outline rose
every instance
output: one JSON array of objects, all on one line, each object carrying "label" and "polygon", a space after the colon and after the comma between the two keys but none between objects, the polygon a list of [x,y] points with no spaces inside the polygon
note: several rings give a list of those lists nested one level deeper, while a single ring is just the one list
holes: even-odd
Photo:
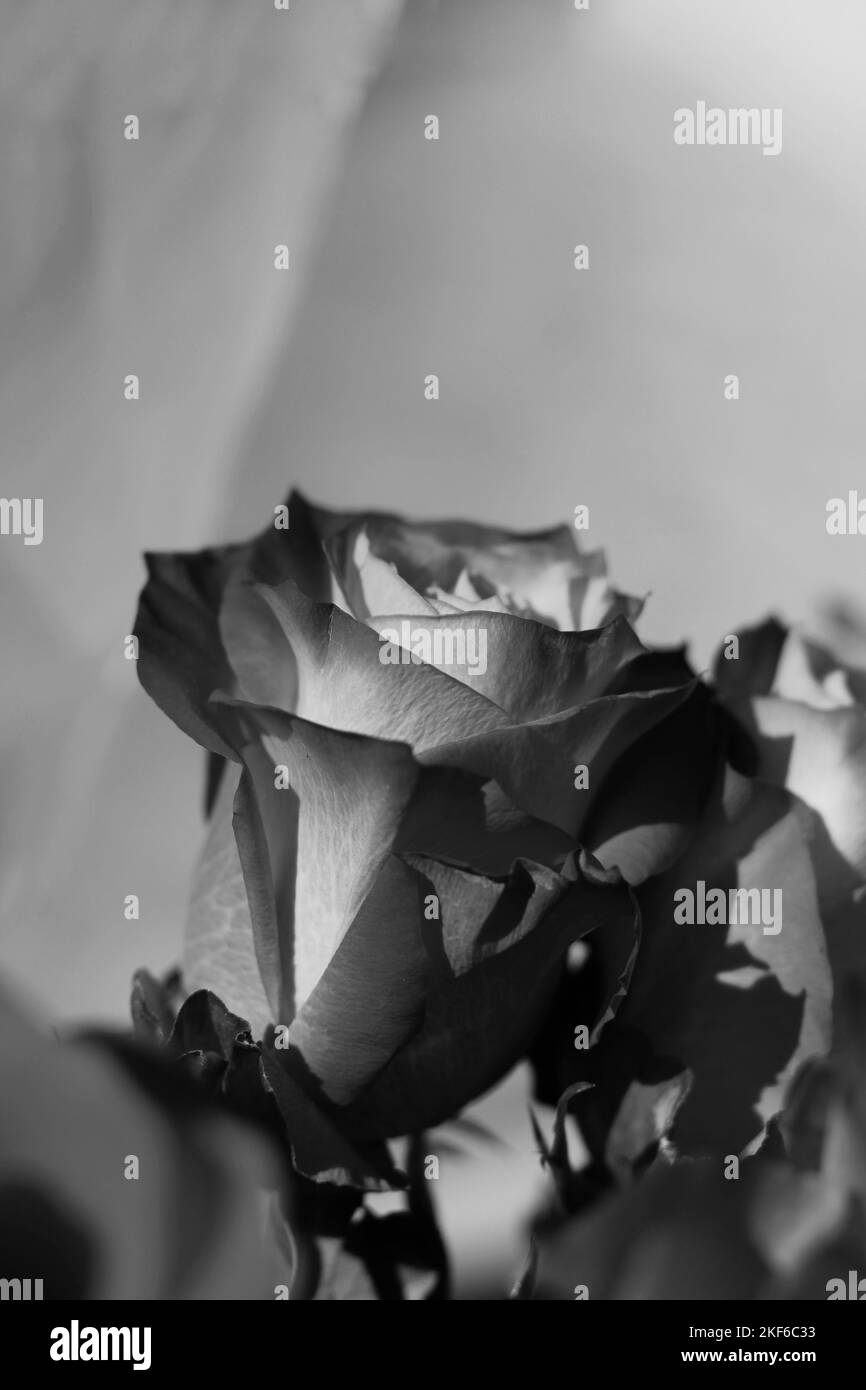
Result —
[{"label": "rose", "polygon": [[837,979],[866,967],[866,736],[866,636],[856,615],[841,613],[834,622],[829,614],[826,625],[831,632],[831,647],[842,649],[845,659],[839,660],[831,649],[772,619],[738,633],[739,659],[727,660],[722,647],[715,664],[715,679],[730,710],[747,731],[755,749],[754,771],[759,778],[792,794],[799,806],[812,812],[808,851],[815,873],[830,959]]},{"label": "rose", "polygon": [[[537,1224],[534,1259],[522,1282],[521,1297],[573,1301],[578,1280],[592,1299],[820,1299],[853,1297],[849,1271],[866,1269],[866,1029],[866,985],[862,976],[841,990],[833,1048],[829,1057],[804,1065],[786,1097],[769,1142],[755,1157],[670,1163],[670,1154],[659,1157],[639,1183],[633,1180],[647,1162],[647,1145],[682,1103],[682,1079],[651,1087],[632,1086],[610,1132],[604,1162],[615,1190],[586,1214],[580,1197],[586,1182],[580,1173],[564,1173],[560,1143],[553,1146],[563,1202],[554,1216]],[[561,1106],[553,1138],[560,1138],[563,1117]]]},{"label": "rose", "polygon": [[[670,1132],[681,1152],[734,1154],[758,1140],[762,1123],[778,1111],[784,1087],[802,1058],[825,1051],[831,1032],[833,991],[866,967],[866,802],[866,643],[857,619],[844,615],[831,624],[846,661],[773,619],[727,636],[714,663],[713,681],[732,720],[729,759],[682,861],[639,891],[644,941],[624,1003],[595,1056],[583,1069],[562,1048],[562,1035],[576,1004],[568,992],[547,1027],[551,1040],[538,1052],[542,1089],[549,1100],[582,1078],[596,1082],[595,1091],[576,1098],[573,1107],[602,1152],[619,1106],[632,1084],[654,1083],[677,1067],[689,1067],[694,1082]],[[699,881],[711,888],[779,889],[783,904],[783,925],[777,937],[765,934],[760,925],[682,928],[672,920],[672,894]]]},{"label": "rose", "polygon": [[3,1278],[41,1279],[44,1299],[243,1299],[273,1297],[273,1259],[260,1236],[262,1192],[282,1184],[276,1156],[258,1134],[204,1102],[197,1088],[177,1077],[156,1055],[130,1042],[105,1036],[60,1043],[45,1038],[0,994],[0,1093],[4,1105],[0,1136],[0,1224]]},{"label": "rose", "polygon": [[[826,834],[826,842],[814,848],[828,868],[831,855],[836,872],[824,874],[835,905],[866,881],[866,670],[838,661],[830,650],[772,619],[737,634],[740,654],[736,661],[726,660],[722,650],[716,661],[715,678],[730,708],[748,729],[757,751],[756,773],[776,785],[786,787],[818,814]],[[854,661],[866,666],[866,642],[851,619],[843,636]]]},{"label": "rose", "polygon": [[[291,496],[288,530],[276,524],[250,543],[186,555],[151,555],[136,625],[141,683],[177,724],[211,752],[211,824],[194,891],[183,969],[187,988],[211,988],[261,1036],[271,1027],[285,1072],[359,1143],[419,1130],[447,1118],[497,1080],[525,1051],[546,1013],[571,942],[595,929],[609,934],[624,962],[633,954],[637,930],[632,903],[613,866],[635,883],[669,865],[687,842],[712,779],[717,754],[714,712],[679,651],[648,653],[629,626],[639,606],[608,587],[600,555],[581,555],[569,527],[528,536],[461,522],[408,523],[393,515],[332,514]],[[383,640],[407,622],[429,662],[383,661]],[[459,642],[485,635],[484,671],[460,665]],[[607,993],[571,1024],[597,1022],[610,1002]]]}]

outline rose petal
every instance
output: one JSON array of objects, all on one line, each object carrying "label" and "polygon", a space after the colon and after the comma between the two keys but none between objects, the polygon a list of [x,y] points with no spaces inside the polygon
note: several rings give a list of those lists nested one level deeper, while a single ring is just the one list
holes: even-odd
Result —
[{"label": "rose petal", "polygon": [[773,697],[730,701],[733,712],[742,720],[757,746],[759,757],[757,775],[777,786],[784,786],[811,807],[821,818],[834,847],[862,882],[866,877],[866,711],[858,707],[823,711]]},{"label": "rose petal", "polygon": [[231,1004],[250,1021],[255,1036],[260,1038],[273,1016],[257,960],[249,904],[232,824],[232,814],[242,769],[229,768],[223,780],[211,818],[206,839],[194,875],[184,943],[183,974],[186,990],[208,989]]},{"label": "rose petal", "polygon": [[142,685],[159,707],[187,734],[205,748],[231,758],[231,748],[220,732],[208,700],[215,689],[232,687],[233,675],[220,637],[217,614],[237,549],[228,547],[222,550],[206,550],[193,555],[147,554],[148,581],[141,593],[134,628],[139,644],[138,674]]},{"label": "rose petal", "polygon": [[282,639],[279,624],[264,604],[258,603],[248,586],[258,581],[271,585],[287,581],[300,585],[313,601],[331,601],[339,591],[305,500],[293,493],[290,509],[290,531],[267,528],[250,542],[187,553],[147,554],[148,579],[140,596],[134,631],[139,641],[138,674],[142,684],[161,709],[203,747],[230,758],[231,737],[224,737],[218,712],[208,704],[212,692],[220,690],[279,707],[292,707],[295,691],[295,667]]},{"label": "rose petal", "polygon": [[715,780],[721,752],[721,734],[718,718],[705,687],[696,684],[687,700],[635,742],[622,756],[605,779],[581,833],[582,841],[604,865],[617,868],[629,883],[636,885],[670,867],[684,850],[696,829]]},{"label": "rose petal", "polygon": [[423,1023],[431,969],[422,934],[424,885],[418,874],[396,857],[389,856],[309,997],[302,1003],[289,1031],[289,1041],[325,1097],[339,1106],[347,1104],[385,1067],[395,1053]]},{"label": "rose petal", "polygon": [[787,628],[773,616],[754,626],[740,629],[729,635],[737,638],[737,657],[726,658],[724,653],[730,639],[725,638],[714,659],[712,669],[712,681],[726,698],[744,694],[758,694],[769,693],[775,680],[779,659],[787,637]]},{"label": "rose petal", "polygon": [[488,698],[433,667],[382,663],[382,645],[373,631],[332,606],[311,602],[288,580],[277,587],[258,586],[256,590],[278,620],[285,639],[285,659],[295,661],[297,688],[295,711],[301,716],[340,730],[409,743],[416,750],[448,737],[460,737],[509,722],[506,715]]},{"label": "rose petal", "polygon": [[375,556],[395,566],[399,575],[419,594],[428,595],[439,589],[445,597],[458,593],[466,575],[480,598],[501,596],[511,610],[563,629],[600,626],[619,612],[636,617],[641,604],[611,590],[604,579],[605,563],[602,552],[580,553],[574,528],[563,526],[535,533],[512,532],[505,529],[452,520],[410,522],[390,514],[339,514],[315,506],[311,510],[323,541],[350,525],[365,522]]},{"label": "rose petal", "polygon": [[267,1047],[261,1055],[261,1071],[266,1089],[272,1093],[289,1138],[294,1164],[298,1172],[312,1181],[370,1191],[386,1191],[406,1184],[389,1160],[384,1147],[381,1155],[354,1145],[297,1083],[286,1069],[280,1055]]},{"label": "rose petal", "polygon": [[740,697],[772,694],[819,708],[834,708],[856,702],[846,673],[830,653],[798,632],[788,630],[773,617],[763,623],[735,634],[739,644],[738,657],[724,658],[725,644],[714,659],[713,680],[725,697],[734,700]]},{"label": "rose petal", "polygon": [[[237,838],[257,942],[257,953],[266,985],[276,974],[280,978],[276,1022],[290,1023],[300,1003],[311,993],[375,881],[395,839],[396,833],[415,786],[417,767],[406,745],[355,737],[274,712],[243,707],[247,739],[241,750],[249,795],[244,835]],[[287,768],[288,787],[275,787],[275,767]],[[261,829],[255,824],[254,813],[260,817]]]},{"label": "rose petal", "polygon": [[417,615],[405,620],[402,614],[372,617],[369,624],[380,634],[395,632],[389,639],[406,651],[430,651],[429,665],[452,676],[507,711],[513,721],[544,718],[604,695],[625,667],[645,651],[625,619],[618,619],[601,629],[584,632],[559,632],[534,621],[491,612],[477,611],[445,617]]},{"label": "rose petal", "polygon": [[[250,754],[247,760],[261,772],[257,779],[230,771],[220,791],[194,884],[186,938],[184,977],[188,990],[211,989],[251,1021],[256,1037],[262,1036],[269,1021],[290,1020],[293,1010],[279,999],[280,980],[294,971],[295,867],[299,833],[294,789],[273,790],[274,763],[294,768],[286,748],[279,748],[262,768],[262,756]],[[373,779],[374,789],[352,782],[359,802],[340,801],[353,825],[360,824],[356,808],[378,803],[383,782],[389,796],[394,790],[393,768],[412,791],[393,841],[397,850],[442,857],[484,873],[502,876],[521,853],[537,854],[550,866],[562,865],[572,847],[572,839],[545,822],[536,821],[510,805],[504,797],[491,798],[483,779],[446,768],[426,768],[414,762],[405,746],[347,736],[267,711],[261,716],[268,725],[287,731],[297,726],[315,745],[315,759],[301,768],[307,777],[315,775],[323,797],[332,781],[338,787],[358,744],[365,750],[364,773]],[[313,846],[318,868],[311,868],[311,891],[316,891],[317,873],[329,884],[333,878],[330,854],[340,857],[357,842],[355,834],[342,841],[329,804],[319,843]],[[260,712],[236,701],[235,712],[257,721]],[[332,920],[341,921],[350,908],[345,902]],[[274,873],[283,876],[279,895],[274,890]],[[337,941],[341,928],[333,925],[333,940]],[[263,981],[267,981],[273,999],[269,1002]],[[327,959],[327,946],[321,946],[321,959]],[[303,950],[320,950],[313,942]]]},{"label": "rose petal", "polygon": [[[727,771],[722,799],[713,799],[688,853],[669,872],[646,884],[640,894],[643,937],[629,992],[613,1023],[602,1037],[592,1076],[603,1090],[607,1054],[615,1068],[618,1042],[632,1035],[639,1066],[663,1057],[694,1073],[693,1089],[678,1118],[674,1138],[682,1153],[737,1153],[759,1136],[764,1121],[780,1107],[782,1089],[803,1057],[827,1048],[830,1023],[830,978],[813,876],[799,818],[785,794]],[[783,895],[782,930],[776,935],[765,934],[761,925],[687,925],[674,922],[674,891],[695,887],[699,879],[709,888],[780,888]]]},{"label": "rose petal", "polygon": [[360,1138],[416,1131],[442,1122],[498,1080],[525,1051],[555,991],[569,943],[624,917],[633,922],[634,907],[624,885],[596,885],[581,869],[569,869],[575,880],[520,860],[505,881],[494,882],[415,855],[411,862],[441,903],[441,921],[421,924],[434,967],[423,1021],[359,1097],[342,1112],[345,1124]]},{"label": "rose petal", "polygon": [[[556,826],[578,840],[598,794],[603,792],[605,781],[619,758],[640,738],[688,700],[696,688],[694,681],[671,689],[603,697],[551,717],[510,726],[421,751],[418,758],[427,765],[450,766],[493,779],[511,803],[535,817]],[[576,788],[575,767],[585,765],[589,771],[589,789]]]},{"label": "rose petal", "polygon": [[372,552],[366,523],[358,523],[337,533],[326,545],[326,551],[345,595],[349,612],[362,621],[375,614],[386,612],[429,616],[435,612],[433,606],[400,576],[395,566],[382,560]]}]

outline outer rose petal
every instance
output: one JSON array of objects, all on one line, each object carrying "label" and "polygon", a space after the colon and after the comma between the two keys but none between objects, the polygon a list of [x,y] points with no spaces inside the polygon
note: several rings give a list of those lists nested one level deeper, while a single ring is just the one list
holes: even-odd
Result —
[{"label": "outer rose petal", "polygon": [[771,694],[818,708],[835,708],[856,703],[856,674],[842,669],[831,653],[798,632],[788,630],[772,617],[755,627],[741,630],[736,636],[739,644],[739,656],[735,659],[725,659],[725,643],[715,658],[713,673],[714,682],[724,697],[733,700],[739,697]]},{"label": "outer rose petal", "polygon": [[238,548],[234,547],[185,555],[153,554],[146,556],[149,578],[140,596],[134,631],[141,649],[137,665],[139,678],[147,693],[181,729],[207,749],[231,757],[231,749],[221,735],[208,703],[211,693],[220,687],[230,689],[234,678],[220,638],[217,615]]},{"label": "outer rose petal", "polygon": [[190,993],[207,988],[248,1018],[255,1036],[260,1038],[274,1017],[259,967],[246,887],[240,862],[232,820],[239,779],[244,768],[229,767],[224,774],[211,815],[205,843],[195,869],[185,933],[182,974],[185,989]]},{"label": "outer rose petal", "polygon": [[[289,1023],[316,985],[370,891],[390,851],[415,788],[418,768],[406,745],[344,735],[299,719],[249,708],[243,711],[248,739],[240,749],[245,768],[235,806],[235,828],[254,927],[257,958],[276,1022]],[[275,787],[275,767],[287,768],[288,787]]]},{"label": "outer rose petal", "polygon": [[428,666],[386,664],[380,659],[382,647],[375,633],[334,606],[311,602],[288,580],[277,588],[257,587],[257,592],[280,624],[284,640],[280,659],[294,664],[297,694],[292,712],[334,728],[365,735],[402,740],[418,750],[448,737],[459,737],[508,723],[507,716],[495,703],[445,673]]},{"label": "outer rose petal", "polygon": [[[596,631],[561,633],[534,621],[521,619],[509,614],[475,611],[467,614],[440,616],[379,615],[368,620],[380,635],[391,632],[397,635],[388,639],[409,656],[414,649],[430,654],[430,666],[442,670],[507,711],[512,721],[543,718],[606,694],[626,667],[645,651],[624,618]],[[484,655],[483,669],[476,669],[461,657],[460,633],[467,656]]]},{"label": "outer rose petal", "polygon": [[188,553],[147,555],[148,578],[140,596],[134,631],[141,645],[137,670],[142,684],[161,709],[200,745],[227,758],[231,756],[230,741],[223,737],[218,713],[207,704],[215,689],[278,705],[294,696],[294,666],[281,651],[280,628],[273,616],[241,586],[261,582],[274,585],[290,580],[314,601],[329,602],[335,597],[335,582],[305,502],[297,496],[293,502],[290,533],[269,527],[251,542]]},{"label": "outer rose petal", "polygon": [[[669,689],[603,697],[557,715],[510,726],[422,751],[418,755],[424,764],[455,767],[493,779],[512,803],[531,815],[555,825],[577,841],[598,797],[604,798],[605,780],[618,761],[641,737],[681,707],[696,693],[694,681]],[[587,765],[590,779],[588,790],[575,788],[575,766]]]},{"label": "outer rose petal", "polygon": [[[482,779],[450,769],[422,767],[405,745],[342,734],[281,713],[237,703],[229,711],[268,744],[238,739],[237,754],[247,769],[240,782],[229,772],[220,793],[194,888],[187,932],[184,973],[188,989],[208,988],[249,1019],[259,1036],[269,1022],[290,1022],[298,999],[310,990],[361,903],[358,894],[367,891],[390,849],[445,856],[482,872],[504,875],[520,853],[537,852],[551,865],[564,863],[573,841],[547,823],[532,820],[501,797],[492,800]],[[290,787],[274,788],[274,767],[288,767]],[[298,861],[301,833],[308,860]]]},{"label": "outer rose petal", "polygon": [[731,634],[737,640],[736,657],[726,657],[724,653],[729,644],[727,637],[714,658],[712,673],[713,682],[725,698],[745,694],[768,693],[772,688],[779,662],[779,658],[787,636],[787,629],[773,617],[753,627],[740,629]]},{"label": "outer rose petal", "polygon": [[616,867],[633,886],[671,867],[696,832],[715,779],[722,753],[718,718],[705,687],[697,684],[685,701],[632,745],[605,778],[581,834],[583,843],[607,866]]},{"label": "outer rose petal", "polygon": [[[857,706],[831,710],[819,710],[770,696],[729,702],[732,710],[746,725],[758,748],[757,774],[774,785],[786,787],[818,813],[837,851],[862,882],[866,877],[866,711]],[[823,890],[829,898],[831,884],[821,884]],[[839,877],[840,890],[846,886],[843,875]]]},{"label": "outer rose petal", "polygon": [[413,857],[412,866],[426,879],[425,893],[435,892],[441,905],[441,921],[421,922],[425,945],[432,962],[423,1020],[351,1105],[341,1110],[342,1122],[359,1141],[416,1131],[441,1123],[494,1083],[525,1053],[556,988],[569,944],[593,930],[621,922],[634,923],[635,907],[624,885],[599,881],[568,865],[565,877],[520,860],[505,881],[494,882],[433,861]]},{"label": "outer rose petal", "polygon": [[385,861],[313,990],[300,1006],[289,1031],[289,1043],[300,1052],[298,1066],[327,1100],[341,1106],[353,1100],[422,1025],[432,972],[421,929],[424,907],[424,882],[402,861],[392,855]]}]

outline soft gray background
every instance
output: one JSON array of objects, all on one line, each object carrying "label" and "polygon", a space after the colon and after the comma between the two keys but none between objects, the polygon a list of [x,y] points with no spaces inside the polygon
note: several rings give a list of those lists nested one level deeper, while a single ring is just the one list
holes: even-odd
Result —
[{"label": "soft gray background", "polygon": [[[570,517],[577,502],[591,505],[591,543],[606,546],[619,586],[652,594],[641,630],[648,640],[689,641],[700,664],[730,626],[774,610],[803,619],[827,593],[863,594],[866,539],[825,536],[825,501],[866,483],[863,453],[866,8],[857,0],[597,0],[582,14],[567,0],[450,0],[410,3],[393,35],[397,1],[295,0],[285,16],[264,0],[79,0],[6,3],[0,16],[0,393],[3,496],[45,496],[45,543],[0,538],[0,633],[3,667],[0,731],[0,948],[4,968],[48,1019],[123,1017],[130,971],[174,960],[199,833],[201,763],[195,749],[146,700],[121,652],[141,579],[141,549],[196,546],[258,529],[292,482],[326,503],[465,515],[532,528]],[[769,159],[753,148],[678,149],[672,142],[673,109],[696,103],[784,108],[782,155]],[[273,272],[273,244],[291,244],[293,270]],[[141,895],[141,921],[126,923],[121,904],[127,892]],[[122,377],[140,373],[142,401],[123,402]],[[143,121],[138,145],[120,138],[127,111]],[[572,270],[574,243],[590,244],[590,271]],[[441,375],[441,401],[423,400],[425,373]],[[740,375],[740,402],[723,400],[727,372]],[[439,143],[422,139],[426,114],[440,117]]]}]

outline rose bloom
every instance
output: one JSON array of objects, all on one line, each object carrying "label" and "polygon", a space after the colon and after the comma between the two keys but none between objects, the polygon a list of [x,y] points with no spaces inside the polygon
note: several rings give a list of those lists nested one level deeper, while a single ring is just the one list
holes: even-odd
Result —
[{"label": "rose bloom", "polygon": [[715,662],[714,678],[725,704],[748,734],[756,753],[752,772],[764,782],[786,790],[802,809],[803,820],[811,812],[808,846],[830,960],[838,980],[866,968],[866,675],[866,632],[858,615],[842,607],[825,615],[826,641],[818,641],[772,618],[739,632],[740,653],[738,661],[725,660],[722,648]]},{"label": "rose bloom", "polygon": [[[685,1065],[691,1074],[691,1090],[670,1131],[678,1150],[695,1156],[736,1154],[755,1147],[765,1122],[778,1112],[799,1059],[823,1055],[838,1024],[833,996],[866,970],[866,639],[857,615],[843,608],[826,614],[826,641],[813,640],[773,619],[728,635],[713,664],[712,683],[728,723],[725,760],[678,863],[638,888],[643,938],[624,1001],[591,1061],[569,1056],[562,1045],[567,1019],[580,1000],[573,986],[566,989],[547,1026],[538,1057],[544,1094],[551,1101],[576,1080],[592,1080],[596,1086],[573,1105],[601,1161],[610,1132],[634,1082],[656,1085]],[[780,931],[774,937],[754,923],[682,926],[671,920],[674,894],[701,882],[706,889],[778,891],[782,906]]]},{"label": "rose bloom", "polygon": [[[648,652],[630,626],[641,605],[610,587],[601,554],[580,552],[572,526],[528,535],[457,521],[410,523],[390,514],[334,514],[292,495],[285,511],[254,541],[196,553],[150,555],[136,624],[141,682],[160,707],[210,754],[210,828],[196,876],[183,965],[185,988],[212,990],[261,1037],[275,1038],[283,1071],[354,1143],[372,1143],[440,1123],[497,1081],[526,1051],[550,1016],[572,943],[589,935],[606,943],[592,989],[558,1041],[571,1054],[576,1024],[597,1030],[618,998],[638,941],[638,913],[630,887],[671,867],[690,839],[717,772],[720,745],[718,712],[679,651]],[[320,1177],[328,1161],[309,1158],[300,1169]]]},{"label": "rose bloom", "polygon": [[834,854],[837,873],[827,879],[837,901],[866,877],[866,636],[850,615],[845,622],[840,618],[832,635],[845,655],[838,659],[833,650],[772,619],[739,633],[740,655],[737,661],[727,661],[720,652],[715,665],[715,680],[728,706],[749,731],[758,752],[756,771],[762,778],[787,789],[820,814],[827,837],[825,852]]},{"label": "rose bloom", "polygon": [[[805,1063],[790,1087],[768,1143],[757,1156],[742,1158],[733,1174],[731,1161],[656,1162],[640,1182],[627,1181],[587,1211],[575,1204],[569,1217],[569,1188],[563,1205],[544,1213],[536,1228],[536,1257],[522,1281],[521,1297],[573,1301],[577,1282],[586,1286],[592,1299],[819,1300],[863,1297],[858,1286],[866,1257],[866,983],[862,975],[840,990],[831,1055]],[[633,1089],[625,1105],[629,1120],[612,1131],[605,1156],[612,1167],[629,1175],[663,1113],[656,1095]],[[676,1084],[668,1088],[668,1106],[676,1109],[683,1088]]]}]

